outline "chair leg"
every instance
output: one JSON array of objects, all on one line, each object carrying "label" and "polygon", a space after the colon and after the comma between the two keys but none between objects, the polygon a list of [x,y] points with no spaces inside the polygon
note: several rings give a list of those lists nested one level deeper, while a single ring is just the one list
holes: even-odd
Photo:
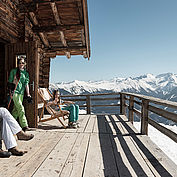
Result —
[{"label": "chair leg", "polygon": [[61,124],[62,124],[65,129],[66,127],[63,123],[59,118],[60,117],[56,117]]},{"label": "chair leg", "polygon": [[39,121],[40,122],[44,114],[44,108],[46,107],[43,106],[40,116]]}]

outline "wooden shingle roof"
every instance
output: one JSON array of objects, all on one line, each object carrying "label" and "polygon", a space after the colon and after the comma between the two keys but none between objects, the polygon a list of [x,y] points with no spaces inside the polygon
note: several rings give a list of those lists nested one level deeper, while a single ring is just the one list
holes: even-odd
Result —
[{"label": "wooden shingle roof", "polygon": [[73,55],[83,55],[84,57],[89,59],[90,55],[90,51],[89,30],[88,21],[87,0],[22,0],[19,6],[20,12],[24,12],[27,13],[33,25],[32,29],[34,33],[36,33],[39,37],[44,46],[44,50],[46,55],[50,57],[54,57],[57,55],[66,55],[68,59]]}]

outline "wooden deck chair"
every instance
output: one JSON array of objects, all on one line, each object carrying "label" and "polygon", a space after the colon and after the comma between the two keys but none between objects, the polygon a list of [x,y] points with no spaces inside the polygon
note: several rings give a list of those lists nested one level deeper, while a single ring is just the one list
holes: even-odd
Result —
[{"label": "wooden deck chair", "polygon": [[[65,116],[69,114],[67,112],[67,114],[62,111],[60,106],[58,103],[59,110],[61,111],[55,111],[51,106],[47,105],[48,101],[52,98],[52,96],[48,89],[46,88],[39,88],[38,91],[39,99],[43,104],[41,114],[40,112],[39,122],[43,122],[55,119],[57,118],[59,122],[63,125],[64,128],[66,128],[66,127],[62,121],[60,119],[62,116],[63,120],[65,120]],[[48,112],[49,112],[50,116],[49,118],[43,118],[44,112],[44,111],[45,107]]]}]

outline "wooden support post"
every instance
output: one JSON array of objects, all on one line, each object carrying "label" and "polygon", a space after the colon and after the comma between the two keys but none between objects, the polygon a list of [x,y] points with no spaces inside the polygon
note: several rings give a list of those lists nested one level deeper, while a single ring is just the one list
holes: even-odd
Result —
[{"label": "wooden support post", "polygon": [[125,95],[122,93],[120,93],[120,114],[126,115],[125,114]]},{"label": "wooden support post", "polygon": [[130,96],[129,105],[129,120],[133,125],[134,115],[133,109],[134,107],[134,97],[132,96]]},{"label": "wooden support post", "polygon": [[91,102],[90,95],[87,95],[86,98],[86,102],[87,110],[87,114],[91,114]]},{"label": "wooden support post", "polygon": [[148,111],[149,101],[144,99],[143,101],[142,99],[142,104],[141,119],[141,134],[148,135]]}]

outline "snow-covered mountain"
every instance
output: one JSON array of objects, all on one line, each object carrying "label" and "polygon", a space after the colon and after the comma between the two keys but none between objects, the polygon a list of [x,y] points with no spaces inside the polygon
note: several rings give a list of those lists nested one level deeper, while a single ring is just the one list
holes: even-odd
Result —
[{"label": "snow-covered mountain", "polygon": [[[50,90],[57,89],[59,89],[62,95],[73,94],[85,94],[100,93],[121,92],[128,92],[151,96],[171,101],[173,101],[177,102],[177,74],[167,73],[163,74],[157,75],[156,76],[152,74],[148,74],[133,78],[129,77],[130,78],[114,78],[110,80],[90,81],[80,81],[76,80],[71,82],[63,82],[54,84],[50,83]],[[92,112],[95,113],[103,113],[107,112],[112,113],[118,113],[119,111],[118,109],[113,107],[109,110],[101,107],[99,108],[92,108]],[[150,113],[150,117],[155,120],[159,122],[171,125],[175,124],[173,122],[166,119],[158,116],[152,113]],[[173,111],[176,113],[176,110]],[[97,104],[99,104],[98,102],[97,100]],[[112,101],[110,101],[111,105]],[[168,108],[165,110],[169,110]]]},{"label": "snow-covered mountain", "polygon": [[80,94],[97,93],[118,92],[124,91],[127,92],[137,93],[156,97],[173,101],[177,101],[177,74],[167,73],[163,74],[161,74],[156,76],[151,74],[148,74],[133,78],[129,77],[130,78],[114,78],[110,80],[92,81],[80,81],[76,80],[71,82],[63,82],[54,84],[50,83],[50,89],[59,89],[62,94]]}]

